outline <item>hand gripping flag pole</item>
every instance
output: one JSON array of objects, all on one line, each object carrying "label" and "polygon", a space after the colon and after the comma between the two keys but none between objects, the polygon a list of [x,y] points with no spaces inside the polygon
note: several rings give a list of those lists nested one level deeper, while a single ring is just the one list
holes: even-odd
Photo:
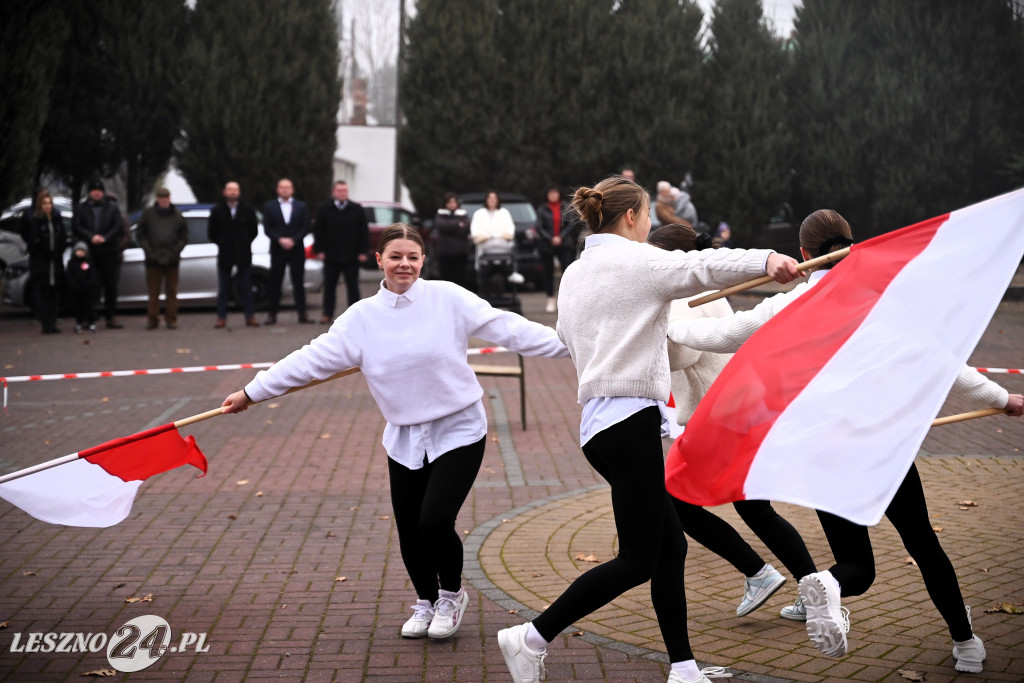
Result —
[{"label": "hand gripping flag pole", "polygon": [[[137,489],[147,478],[186,464],[194,466],[205,475],[208,463],[192,437],[182,438],[177,429],[224,414],[222,406],[184,419],[100,444],[91,448],[11,473],[0,477],[0,497],[40,520],[56,524],[91,527],[109,527],[125,519],[130,512]],[[322,380],[317,380],[285,392],[291,393],[358,372],[359,368],[348,368]]]}]

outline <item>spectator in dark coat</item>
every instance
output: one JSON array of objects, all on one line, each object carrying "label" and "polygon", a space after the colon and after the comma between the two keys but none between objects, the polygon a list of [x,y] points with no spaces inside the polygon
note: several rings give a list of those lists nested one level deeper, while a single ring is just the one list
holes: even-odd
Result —
[{"label": "spectator in dark coat", "polygon": [[254,304],[251,284],[252,242],[258,235],[258,218],[254,207],[240,201],[240,185],[235,181],[226,182],[223,190],[224,202],[216,204],[211,210],[208,223],[208,240],[218,246],[217,266],[218,276],[217,319],[215,328],[226,328],[227,307],[230,296],[232,269],[236,271],[239,290],[247,327],[259,327],[254,315]]},{"label": "spectator in dark coat", "polygon": [[543,269],[545,290],[547,295],[546,312],[556,312],[556,300],[554,296],[554,260],[557,256],[562,272],[576,259],[578,224],[575,214],[563,200],[558,186],[550,185],[546,191],[546,203],[537,207],[538,251]]},{"label": "spectator in dark coat", "polygon": [[310,231],[310,216],[306,203],[293,198],[294,189],[291,180],[284,178],[277,183],[277,199],[266,203],[263,210],[264,227],[271,243],[270,250],[271,259],[268,314],[265,324],[270,325],[276,324],[277,314],[280,306],[281,290],[285,269],[287,268],[291,279],[294,301],[300,323],[313,323],[306,315],[305,291],[303,286],[305,261],[303,239]]},{"label": "spectator in dark coat", "polygon": [[434,228],[438,236],[436,251],[432,256],[438,259],[439,274],[442,279],[464,286],[469,246],[470,220],[466,211],[460,207],[458,197],[455,193],[448,192],[445,196],[445,206],[437,211],[434,222]]},{"label": "spectator in dark coat", "polygon": [[125,221],[115,201],[106,196],[103,183],[97,180],[89,184],[89,197],[76,207],[72,224],[72,228],[75,238],[85,241],[90,246],[90,257],[98,275],[103,292],[106,327],[119,330],[124,326],[116,321],[117,299],[122,256],[122,244],[125,233]]},{"label": "spectator in dark coat", "polygon": [[155,203],[143,211],[136,232],[136,238],[145,255],[145,267],[148,296],[147,329],[155,329],[159,324],[160,292],[163,287],[165,298],[165,322],[168,329],[176,329],[178,304],[177,297],[180,254],[189,241],[187,222],[181,212],[171,203],[170,192],[164,187],[156,191]]},{"label": "spectator in dark coat", "polygon": [[67,241],[67,237],[59,211],[53,207],[52,197],[45,189],[37,194],[27,243],[29,256],[30,276],[36,288],[43,335],[61,332],[56,326],[59,292],[64,280],[63,254]]},{"label": "spectator in dark coat", "polygon": [[359,284],[360,264],[368,260],[369,244],[369,230],[364,208],[359,204],[349,200],[347,182],[339,180],[334,183],[332,189],[332,199],[318,207],[315,218],[313,251],[323,263],[323,312],[320,323],[330,323],[334,317],[336,302],[336,289],[340,274],[344,275],[349,307],[360,299]]},{"label": "spectator in dark coat", "polygon": [[99,281],[96,273],[90,261],[88,247],[85,242],[79,241],[74,246],[73,251],[66,268],[66,281],[70,307],[75,317],[76,322],[75,333],[80,334],[87,330],[92,333],[96,332],[95,322],[96,318],[95,303],[99,293]]}]

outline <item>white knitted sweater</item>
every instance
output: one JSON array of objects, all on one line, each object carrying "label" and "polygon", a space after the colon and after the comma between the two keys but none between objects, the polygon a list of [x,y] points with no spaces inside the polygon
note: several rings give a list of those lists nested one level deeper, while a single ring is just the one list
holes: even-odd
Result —
[{"label": "white knitted sweater", "polygon": [[668,251],[611,234],[598,234],[589,236],[581,257],[567,268],[561,280],[558,302],[558,335],[565,343],[576,366],[579,383],[578,398],[581,406],[594,397],[636,397],[667,401],[671,389],[666,332],[671,301],[712,289],[719,289],[762,275],[770,251],[725,249],[686,252]]},{"label": "white knitted sweater", "polygon": [[[722,370],[734,354],[722,354],[692,349],[670,340],[668,345],[671,376],[671,390],[676,409],[675,422],[679,425],[686,425],[698,404]],[[723,318],[732,315],[733,311],[725,298],[718,299],[694,308],[688,306],[689,298],[675,301],[671,305],[669,316],[670,325],[674,320],[692,320],[704,318]]]},{"label": "white knitted sweater", "polygon": [[[767,298],[751,310],[738,312],[729,317],[673,321],[668,327],[668,335],[672,342],[694,349],[718,353],[733,353],[766,322],[799,297],[830,271],[822,270],[812,274],[807,282],[802,283],[790,291]],[[965,365],[959,371],[951,391],[974,403],[994,408],[1004,408],[1010,398],[1006,389],[986,378],[972,368]]]}]

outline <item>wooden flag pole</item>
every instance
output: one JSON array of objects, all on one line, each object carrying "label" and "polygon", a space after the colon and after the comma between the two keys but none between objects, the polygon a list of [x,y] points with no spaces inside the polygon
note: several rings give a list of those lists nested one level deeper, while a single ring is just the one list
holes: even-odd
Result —
[{"label": "wooden flag pole", "polygon": [[[0,476],[0,483],[17,479],[44,470],[78,460],[80,456],[77,452],[26,468],[15,472]],[[222,406],[175,422],[172,426],[176,429],[224,414]],[[289,394],[321,384],[338,378],[359,372],[359,367],[353,367],[341,371],[323,380],[315,380],[305,385],[290,389],[284,394]],[[125,437],[126,440],[132,437]]]},{"label": "wooden flag pole", "polygon": [[[689,301],[688,306],[692,308],[712,301],[774,281],[770,275],[765,275]],[[801,272],[842,259],[850,253],[850,248],[849,247],[800,263],[796,269]]]},{"label": "wooden flag pole", "polygon": [[939,426],[992,415],[1003,414],[1006,410],[997,408],[990,408],[988,409],[978,410],[965,413],[957,414],[933,420],[932,426]]}]

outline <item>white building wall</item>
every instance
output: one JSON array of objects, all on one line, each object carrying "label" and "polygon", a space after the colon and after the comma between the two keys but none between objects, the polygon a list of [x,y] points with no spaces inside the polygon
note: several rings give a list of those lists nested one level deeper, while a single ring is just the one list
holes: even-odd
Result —
[{"label": "white building wall", "polygon": [[394,201],[396,137],[396,129],[392,127],[339,125],[337,132],[337,148],[334,161],[335,179],[345,180],[349,185],[350,195],[354,201]]}]

